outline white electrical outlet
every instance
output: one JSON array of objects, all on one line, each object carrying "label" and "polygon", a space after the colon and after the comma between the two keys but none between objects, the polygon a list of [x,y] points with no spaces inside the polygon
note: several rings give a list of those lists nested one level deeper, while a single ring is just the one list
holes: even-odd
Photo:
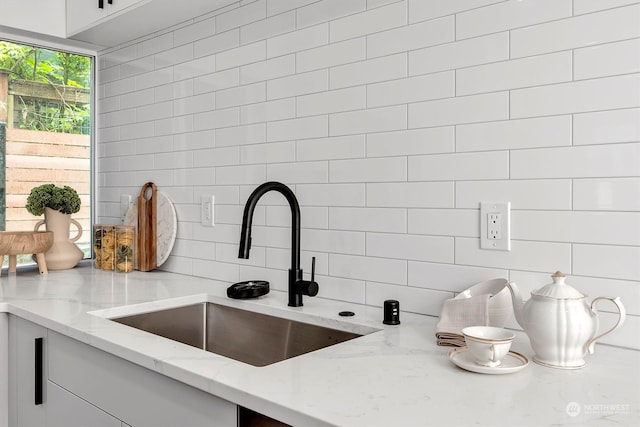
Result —
[{"label": "white electrical outlet", "polygon": [[211,195],[201,195],[201,223],[203,226],[212,227],[215,225],[214,218],[214,204],[215,196]]},{"label": "white electrical outlet", "polygon": [[511,247],[510,242],[510,202],[481,202],[480,216],[481,220],[480,240],[482,249],[503,250],[510,251]]}]

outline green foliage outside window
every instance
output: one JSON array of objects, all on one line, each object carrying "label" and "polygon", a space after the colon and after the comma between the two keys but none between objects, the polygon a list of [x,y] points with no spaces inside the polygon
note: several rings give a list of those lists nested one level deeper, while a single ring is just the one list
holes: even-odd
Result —
[{"label": "green foliage outside window", "polygon": [[0,41],[0,69],[8,70],[10,80],[24,80],[47,84],[61,95],[55,100],[47,100],[26,96],[17,96],[14,102],[15,115],[19,127],[24,129],[59,132],[90,134],[90,105],[86,103],[77,103],[66,101],[62,93],[67,88],[79,88],[89,90],[91,75],[91,59],[85,56],[27,46],[8,42]]}]

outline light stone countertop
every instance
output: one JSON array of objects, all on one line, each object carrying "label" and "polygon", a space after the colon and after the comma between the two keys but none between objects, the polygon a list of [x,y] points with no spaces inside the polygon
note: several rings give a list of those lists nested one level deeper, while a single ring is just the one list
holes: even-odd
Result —
[{"label": "light stone countertop", "polygon": [[[87,263],[71,270],[50,272],[48,276],[39,276],[36,271],[24,271],[0,277],[0,312],[8,312],[227,400],[296,426],[450,426],[640,425],[640,352],[597,344],[595,355],[587,355],[587,366],[578,370],[563,370],[543,367],[531,362],[523,371],[504,375],[487,375],[468,372],[457,367],[447,358],[448,349],[435,344],[435,318],[401,312],[401,326],[382,325],[383,309],[305,296],[305,307],[287,308],[285,293],[274,291],[260,299],[245,301],[229,300],[225,292],[229,283],[157,271],[122,274],[96,270]],[[344,343],[264,367],[255,367],[117,324],[105,318],[207,300],[318,324],[357,331],[374,328],[378,331]],[[532,352],[525,335],[519,332],[512,348],[531,358]],[[351,318],[341,318],[337,313],[349,309],[357,314]]]}]

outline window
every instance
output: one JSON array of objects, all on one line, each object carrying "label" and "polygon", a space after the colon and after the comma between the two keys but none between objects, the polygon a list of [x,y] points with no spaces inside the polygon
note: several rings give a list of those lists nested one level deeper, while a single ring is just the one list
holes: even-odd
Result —
[{"label": "window", "polygon": [[[83,226],[83,236],[75,242],[83,250],[86,259],[91,257],[91,197],[91,95],[92,57],[0,40],[0,231],[31,231],[41,218],[32,216],[25,208],[26,200],[32,188],[47,183],[75,188],[83,202],[80,211],[71,216]],[[32,264],[31,255],[18,256],[18,265]],[[75,228],[72,224],[71,237],[76,235]]]}]

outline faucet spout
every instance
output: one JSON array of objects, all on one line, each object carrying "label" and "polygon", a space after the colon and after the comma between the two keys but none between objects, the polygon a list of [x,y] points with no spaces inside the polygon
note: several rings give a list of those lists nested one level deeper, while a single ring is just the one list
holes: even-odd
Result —
[{"label": "faucet spout", "polygon": [[302,295],[316,296],[318,289],[317,285],[312,278],[311,282],[303,280],[303,272],[300,266],[300,208],[296,197],[290,188],[279,182],[271,181],[258,186],[250,195],[245,205],[244,209],[238,257],[248,259],[251,246],[251,234],[253,214],[256,206],[261,197],[266,193],[270,191],[276,191],[282,194],[286,199],[290,207],[292,223],[291,230],[291,267],[289,271],[289,301],[288,305],[296,307],[303,305],[302,300]]}]

